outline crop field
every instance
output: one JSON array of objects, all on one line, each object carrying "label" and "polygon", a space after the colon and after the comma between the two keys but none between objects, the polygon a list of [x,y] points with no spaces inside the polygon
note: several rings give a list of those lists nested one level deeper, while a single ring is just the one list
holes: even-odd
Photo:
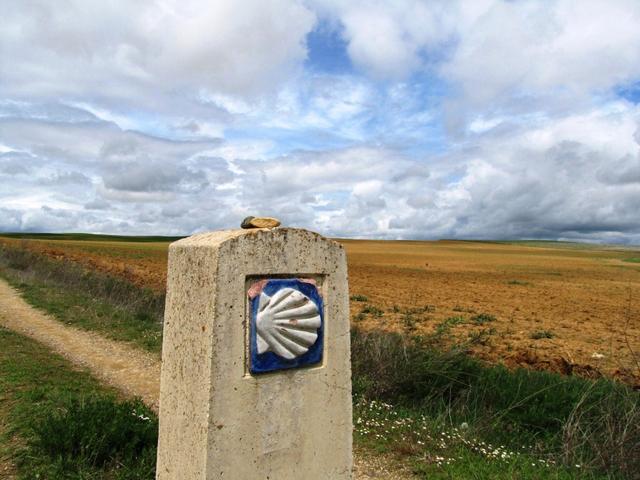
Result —
[{"label": "crop field", "polygon": [[[384,241],[340,240],[348,253],[352,323],[366,330],[401,331],[407,335],[438,334],[444,342],[455,342],[464,346],[476,357],[490,362],[592,377],[604,374],[640,387],[640,250],[553,242],[538,242]],[[22,246],[54,258],[71,260],[93,269],[124,277],[136,284],[161,293],[165,288],[168,241],[156,238],[146,240],[92,236],[75,237],[71,235],[62,237],[4,238],[0,241]]]}]

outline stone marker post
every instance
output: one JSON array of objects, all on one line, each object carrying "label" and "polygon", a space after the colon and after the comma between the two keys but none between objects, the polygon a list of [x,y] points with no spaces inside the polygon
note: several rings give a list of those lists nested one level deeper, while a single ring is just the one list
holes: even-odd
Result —
[{"label": "stone marker post", "polygon": [[352,452],[352,425],[348,293],[346,259],[342,246],[317,234],[300,229],[277,228],[221,231],[196,235],[173,243],[169,249],[168,282],[164,330],[157,479],[187,480],[198,479],[252,480],[320,479],[335,480],[351,478]]}]

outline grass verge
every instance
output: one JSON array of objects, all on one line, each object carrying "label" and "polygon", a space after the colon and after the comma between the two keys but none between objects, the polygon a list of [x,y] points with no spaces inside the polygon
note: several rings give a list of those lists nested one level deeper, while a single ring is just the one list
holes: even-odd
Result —
[{"label": "grass verge", "polygon": [[0,327],[0,425],[4,426],[0,439],[5,459],[11,459],[19,479],[87,479],[140,480],[154,478],[157,435],[157,419],[153,413],[138,401],[121,401],[114,392],[103,386],[86,372],[75,369],[64,359],[31,340]]},{"label": "grass verge", "polygon": [[137,287],[126,280],[97,272],[91,272],[70,261],[64,260],[53,260],[26,249],[0,244],[0,275],[20,291],[27,302],[48,312],[62,322],[89,330],[97,331],[112,339],[132,342],[149,351],[157,353],[161,352],[164,296]]},{"label": "grass verge", "polygon": [[640,474],[640,394],[621,384],[606,380],[595,381],[521,369],[512,371],[500,366],[487,366],[469,357],[463,344],[442,350],[437,336],[408,339],[398,334],[354,330],[352,336],[352,360],[356,441],[374,450],[395,453],[414,465],[414,470],[427,478],[458,478],[535,479],[539,478],[636,479]]}]

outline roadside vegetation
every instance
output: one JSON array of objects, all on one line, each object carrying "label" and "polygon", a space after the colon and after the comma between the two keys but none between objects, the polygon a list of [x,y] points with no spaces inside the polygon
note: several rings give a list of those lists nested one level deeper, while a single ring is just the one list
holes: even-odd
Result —
[{"label": "roadside vegetation", "polygon": [[0,465],[0,471],[24,480],[47,479],[87,479],[139,480],[155,478],[155,465],[157,434],[157,417],[138,400],[121,400],[114,391],[102,385],[88,373],[72,366],[69,362],[35,342],[0,327],[0,459],[6,465]]},{"label": "roadside vegetation", "polygon": [[[592,380],[550,373],[485,365],[467,355],[473,344],[492,341],[494,316],[488,313],[453,316],[435,325],[432,334],[417,336],[415,326],[436,310],[431,304],[407,309],[394,306],[393,313],[403,316],[404,333],[367,332],[357,326],[365,317],[382,318],[387,313],[362,295],[354,295],[351,300],[359,304],[352,336],[352,353],[355,441],[361,448],[394,456],[423,478],[537,479],[541,478],[640,479],[640,393],[623,384],[604,379]],[[150,351],[159,351],[161,335],[162,298],[118,279],[86,270],[72,263],[46,259],[29,251],[0,246],[0,274],[22,291],[28,302],[53,314],[61,321],[103,333],[114,339],[129,340]],[[42,415],[48,419],[47,438],[65,437],[67,446],[77,445],[76,430],[86,428],[75,425],[71,418],[117,417],[135,426],[118,424],[116,430],[136,429],[140,415],[118,416],[120,405],[70,400]],[[32,441],[29,451],[33,461],[48,461],[47,447]],[[479,329],[462,340],[452,335],[451,330],[465,322]],[[138,444],[102,457],[107,468],[113,458],[125,458]],[[531,338],[550,339],[554,333],[542,330],[531,333]],[[36,430],[21,427],[14,431],[26,438]],[[146,478],[144,471],[140,477],[92,476],[67,478]],[[73,454],[56,452],[56,458],[69,458],[79,455],[70,447]],[[16,406],[31,401],[12,396]],[[136,410],[141,405],[127,404],[123,411]],[[153,415],[139,413],[154,423]],[[152,429],[139,434],[146,438]],[[108,415],[99,414],[104,408]]]},{"label": "roadside vegetation", "polygon": [[151,352],[159,353],[161,349],[161,334],[164,303],[164,295],[140,288],[126,280],[97,271],[90,271],[71,261],[52,259],[36,253],[26,248],[18,248],[0,242],[0,275],[21,292],[27,302],[50,313],[63,323],[89,330],[95,330],[112,339],[131,342]]},{"label": "roadside vegetation", "polygon": [[630,478],[640,478],[640,394],[623,384],[603,379],[595,381],[552,373],[519,369],[511,371],[501,366],[487,366],[465,354],[468,346],[462,343],[442,348],[442,330],[430,336],[408,338],[398,333],[364,332],[354,328],[352,335],[352,354],[355,439],[374,450],[396,454],[412,464],[415,471],[429,478],[559,478]]}]

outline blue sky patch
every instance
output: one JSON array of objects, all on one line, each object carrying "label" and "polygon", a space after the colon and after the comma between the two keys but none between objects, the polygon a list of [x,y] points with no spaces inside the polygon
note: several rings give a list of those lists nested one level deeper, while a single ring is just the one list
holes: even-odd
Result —
[{"label": "blue sky patch", "polygon": [[339,27],[325,20],[320,20],[316,26],[307,36],[307,43],[308,55],[306,63],[306,67],[314,71],[336,74],[350,73],[353,69],[352,64],[347,53],[347,44],[342,35]]},{"label": "blue sky patch", "polygon": [[628,84],[618,87],[615,90],[617,95],[635,104],[640,103],[640,81]]}]

